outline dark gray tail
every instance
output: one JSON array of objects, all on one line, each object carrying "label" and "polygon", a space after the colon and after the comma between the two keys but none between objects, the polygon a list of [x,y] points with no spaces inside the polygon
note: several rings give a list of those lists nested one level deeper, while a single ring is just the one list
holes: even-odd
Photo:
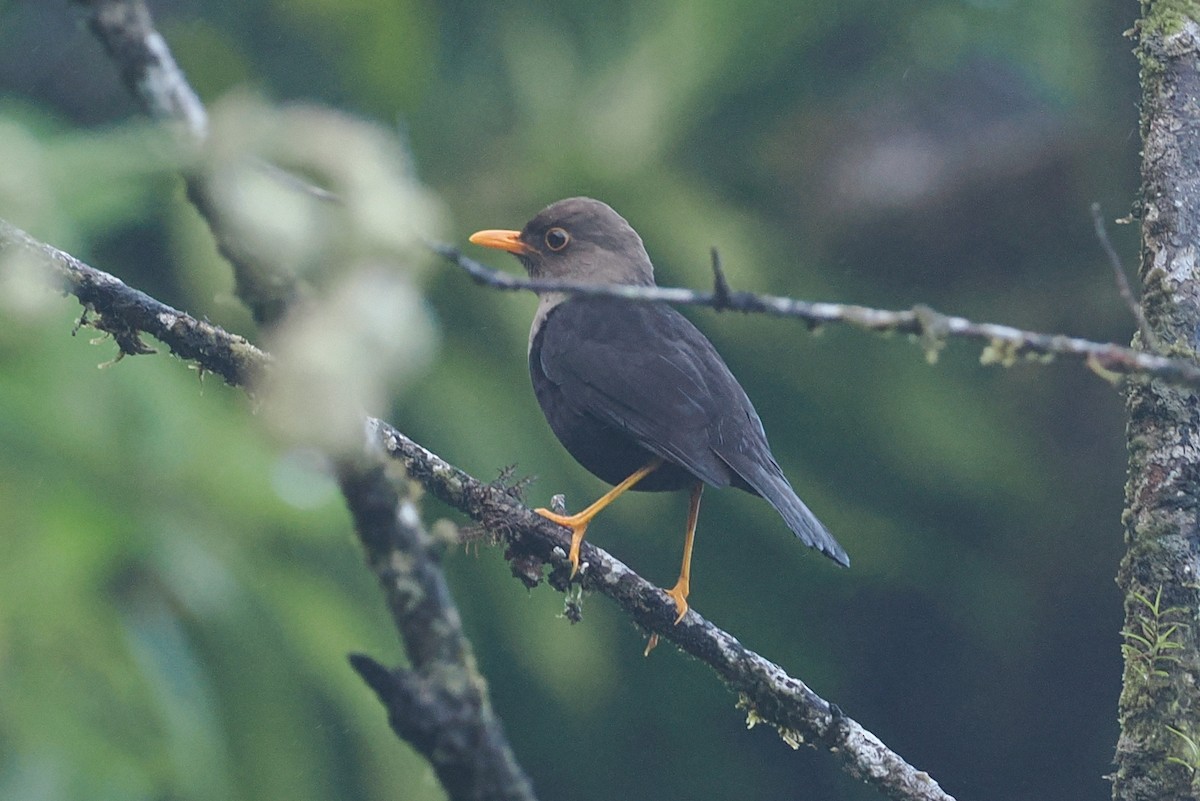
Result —
[{"label": "dark gray tail", "polygon": [[766,460],[739,458],[730,459],[722,455],[722,459],[747,483],[752,490],[767,500],[784,519],[788,526],[803,543],[818,550],[843,566],[849,566],[849,557],[843,548],[796,494],[778,466],[769,456]]}]

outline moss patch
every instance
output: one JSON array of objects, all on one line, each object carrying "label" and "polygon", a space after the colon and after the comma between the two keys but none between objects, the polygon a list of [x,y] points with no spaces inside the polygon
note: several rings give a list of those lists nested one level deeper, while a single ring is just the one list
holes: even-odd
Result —
[{"label": "moss patch", "polygon": [[1200,0],[1143,0],[1142,5],[1143,17],[1139,24],[1142,34],[1172,35],[1182,30],[1188,19],[1195,20],[1200,19]]}]

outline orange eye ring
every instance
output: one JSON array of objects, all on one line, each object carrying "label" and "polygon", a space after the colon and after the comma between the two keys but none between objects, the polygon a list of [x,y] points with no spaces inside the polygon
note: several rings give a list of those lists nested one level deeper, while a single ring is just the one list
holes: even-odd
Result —
[{"label": "orange eye ring", "polygon": [[570,235],[566,230],[560,227],[554,227],[547,230],[544,237],[545,243],[548,249],[554,252],[562,251],[570,242]]}]

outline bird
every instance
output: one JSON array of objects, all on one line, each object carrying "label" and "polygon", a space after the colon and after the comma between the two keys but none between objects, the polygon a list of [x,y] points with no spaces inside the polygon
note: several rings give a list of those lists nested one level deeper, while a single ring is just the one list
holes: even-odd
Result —
[{"label": "bird", "polygon": [[[613,488],[583,510],[570,516],[539,507],[535,513],[572,530],[569,558],[572,579],[580,568],[580,548],[591,519],[626,491],[691,491],[681,570],[676,585],[664,592],[674,604],[676,625],[687,615],[691,581],[691,561],[703,487],[734,487],[766,499],[800,540],[843,566],[849,566],[848,554],[794,491],[772,453],[760,418],[746,393],[709,339],[683,315],[670,306],[558,291],[541,291],[529,334],[528,361],[535,396],[553,433],[578,463]],[[627,220],[601,200],[577,196],[551,203],[519,230],[487,229],[470,235],[470,243],[509,252],[519,260],[531,278],[641,287],[655,287],[653,266],[642,240]]]}]

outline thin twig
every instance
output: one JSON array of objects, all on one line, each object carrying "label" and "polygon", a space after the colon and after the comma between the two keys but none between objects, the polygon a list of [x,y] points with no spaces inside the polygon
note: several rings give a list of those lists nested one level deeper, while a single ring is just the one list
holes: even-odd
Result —
[{"label": "thin twig", "polygon": [[1188,388],[1200,389],[1200,365],[1186,360],[1170,358],[1110,343],[1101,343],[1075,337],[1027,331],[1005,325],[975,322],[966,318],[942,314],[924,305],[908,310],[885,310],[849,304],[807,301],[742,291],[719,293],[669,287],[589,284],[584,282],[526,279],[490,268],[462,254],[457,248],[442,244],[430,244],[432,249],[464,270],[477,283],[500,290],[545,292],[551,291],[590,296],[616,297],[637,302],[664,302],[677,305],[710,307],[799,319],[814,327],[838,322],[876,332],[913,335],[928,352],[933,352],[951,337],[986,342],[980,361],[1010,365],[1020,360],[1043,360],[1051,356],[1081,361],[1097,372],[1156,379]]},{"label": "thin twig", "polygon": [[1124,266],[1109,236],[1100,204],[1096,201],[1090,205],[1095,234],[1111,265],[1120,295],[1133,316],[1138,326],[1144,348],[1153,352],[1159,350],[1159,343],[1146,318],[1140,303],[1135,298]]}]

